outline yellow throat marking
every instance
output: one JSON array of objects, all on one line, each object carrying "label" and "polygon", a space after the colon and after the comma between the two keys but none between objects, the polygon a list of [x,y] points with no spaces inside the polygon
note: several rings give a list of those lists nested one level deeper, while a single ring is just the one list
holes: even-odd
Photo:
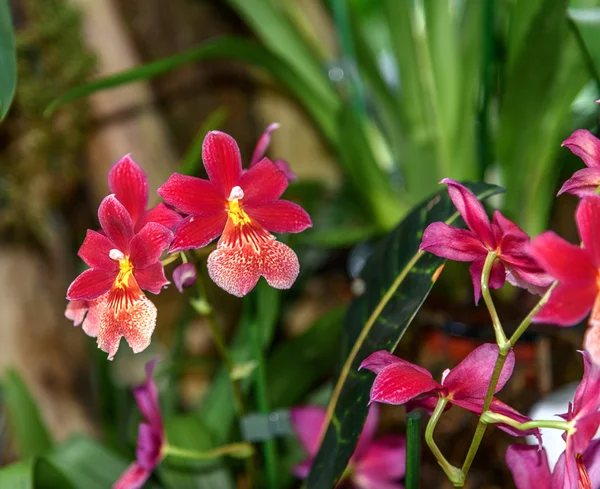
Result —
[{"label": "yellow throat marking", "polygon": [[129,257],[126,256],[118,260],[120,269],[114,285],[118,288],[123,289],[128,287],[130,277],[132,276],[134,267]]},{"label": "yellow throat marking", "polygon": [[227,212],[229,218],[235,226],[242,226],[250,223],[251,219],[240,206],[238,199],[234,199],[229,201]]}]

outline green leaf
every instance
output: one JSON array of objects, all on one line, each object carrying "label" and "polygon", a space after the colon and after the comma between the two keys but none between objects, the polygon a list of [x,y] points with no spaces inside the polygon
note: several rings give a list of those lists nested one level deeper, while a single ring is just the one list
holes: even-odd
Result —
[{"label": "green leaf", "polygon": [[4,119],[8,111],[16,89],[17,73],[15,41],[11,18],[11,13],[9,0],[0,0],[0,121]]},{"label": "green leaf", "polygon": [[[451,224],[458,215],[445,189],[418,205],[381,243],[367,262],[362,276],[365,286],[365,293],[352,302],[346,315],[341,342],[341,350],[344,361],[328,407],[328,426],[322,444],[313,464],[308,483],[309,489],[330,489],[342,474],[353,452],[367,414],[370,388],[373,378],[371,373],[357,370],[360,364],[369,354],[379,350],[393,351],[428,294],[435,280],[435,274],[446,260],[419,250],[423,231],[430,223],[441,221]],[[478,183],[466,185],[482,200],[500,191],[499,187]]]},{"label": "green leaf", "polygon": [[76,489],[76,488],[67,477],[65,473],[60,470],[53,464],[44,458],[41,458],[36,461],[34,469],[34,482],[35,488],[42,489],[50,489],[48,488],[57,489]]},{"label": "green leaf", "polygon": [[14,370],[8,369],[5,374],[1,384],[2,388],[2,398],[7,410],[8,419],[12,434],[17,444],[21,457],[31,457],[43,454],[49,450],[53,444],[48,430],[41,416],[36,402],[21,377]]},{"label": "green leaf", "polygon": [[15,489],[34,489],[33,478],[33,464],[32,460],[26,460],[0,468],[0,488]]}]

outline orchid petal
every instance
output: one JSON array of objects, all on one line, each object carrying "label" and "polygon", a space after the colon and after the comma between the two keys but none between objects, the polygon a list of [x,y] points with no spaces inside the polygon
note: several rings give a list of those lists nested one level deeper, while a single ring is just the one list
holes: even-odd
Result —
[{"label": "orchid petal", "polygon": [[567,445],[571,445],[575,454],[580,454],[584,453],[600,426],[600,412],[596,411],[586,415],[580,416],[576,414],[575,421],[575,426],[576,428],[573,434],[567,435]]},{"label": "orchid petal", "polygon": [[[485,262],[485,257],[476,260],[470,265],[469,270],[471,276],[474,292],[475,305],[477,305],[481,296],[481,282],[483,270]],[[488,283],[488,287],[491,289],[499,289],[504,285],[506,278],[506,270],[502,262],[498,259],[496,259],[491,268]]]},{"label": "orchid petal", "polygon": [[292,170],[290,165],[286,160],[280,159],[276,159],[272,161],[285,175],[289,182],[290,181],[294,181],[298,179],[298,177]]},{"label": "orchid petal", "polygon": [[591,195],[581,199],[576,212],[576,220],[580,236],[582,240],[583,247],[591,256],[597,274],[597,269],[600,268],[600,196],[596,195]]},{"label": "orchid petal", "polygon": [[483,206],[474,193],[458,182],[448,178],[444,178],[440,183],[448,184],[448,192],[450,197],[466,224],[475,234],[478,238],[491,248],[495,248],[495,244],[490,222]]},{"label": "orchid petal", "polygon": [[75,301],[69,301],[65,311],[65,317],[73,322],[75,326],[79,326],[83,321],[89,308],[89,301],[83,300],[77,300]]},{"label": "orchid petal", "polygon": [[207,269],[210,277],[220,288],[233,295],[239,297],[243,297],[255,287],[260,277],[259,258],[251,245],[232,247],[227,246],[219,247],[209,255],[207,263]]},{"label": "orchid petal", "polygon": [[585,334],[583,343],[585,351],[589,354],[592,361],[595,365],[600,365],[600,325],[594,320],[594,324],[590,324]]},{"label": "orchid petal", "polygon": [[108,184],[110,190],[123,205],[131,216],[133,223],[136,223],[146,209],[148,202],[148,179],[145,173],[129,155],[127,155],[113,165],[108,175]]},{"label": "orchid petal", "polygon": [[573,153],[581,158],[586,166],[592,168],[600,166],[600,141],[590,131],[582,129],[578,129],[566,140],[561,145],[568,147]]},{"label": "orchid petal", "polygon": [[279,200],[257,207],[249,207],[245,205],[244,208],[250,217],[255,220],[266,229],[271,232],[282,233],[298,233],[312,226],[312,222],[310,217],[306,211],[300,206],[292,202],[284,200]]},{"label": "orchid petal", "polygon": [[126,470],[112,487],[112,489],[141,489],[150,476],[152,471],[142,468],[137,462],[133,462]]},{"label": "orchid petal", "polygon": [[271,123],[266,129],[259,139],[253,152],[250,164],[250,168],[251,168],[262,159],[266,152],[270,144],[271,138],[271,133],[275,130],[279,129],[280,125],[277,123]]},{"label": "orchid petal", "polygon": [[514,444],[508,447],[506,454],[506,463],[512,474],[515,483],[516,489],[550,489],[551,485],[551,473],[545,449],[539,450],[534,445]]},{"label": "orchid petal", "polygon": [[373,442],[379,423],[380,416],[378,404],[371,404],[369,407],[368,413],[354,451],[353,458],[355,460],[361,459],[366,452],[368,448]]},{"label": "orchid petal", "polygon": [[136,232],[143,228],[143,226],[149,222],[154,222],[162,225],[168,229],[173,231],[182,220],[183,219],[181,215],[161,202],[152,208],[146,211],[137,222],[135,225]]},{"label": "orchid petal", "polygon": [[421,371],[411,367],[400,364],[392,364],[382,370],[377,375],[373,383],[370,395],[371,401],[397,405],[402,404],[422,394],[433,391],[442,390],[442,386],[432,378],[429,372],[425,374]]},{"label": "orchid petal", "polygon": [[183,288],[187,288],[192,286],[196,283],[197,275],[196,268],[193,263],[188,262],[180,264],[173,272],[172,276],[174,284],[180,293],[183,293]]},{"label": "orchid petal", "polygon": [[[455,367],[450,371],[442,382],[442,384],[450,393],[454,399],[469,398],[485,398],[492,376],[495,364],[497,360],[499,349],[496,344],[483,344],[475,349],[470,353]],[[512,374],[515,361],[514,353],[511,349],[507,357],[497,383],[495,393],[502,389]]]},{"label": "orchid petal", "polygon": [[585,413],[598,411],[600,407],[600,367],[591,360],[590,356],[586,352],[582,352],[584,367],[584,372],[580,383],[575,393],[573,407],[575,413],[585,412]]},{"label": "orchid petal", "polygon": [[600,186],[600,168],[585,168],[575,172],[570,179],[565,182],[559,191],[557,195],[560,195],[564,193],[569,193],[581,197],[593,194],[595,194],[596,189]]},{"label": "orchid petal", "polygon": [[295,466],[292,470],[293,475],[294,475],[300,479],[306,479],[309,475],[313,460],[314,459],[310,458]]},{"label": "orchid petal", "polygon": [[576,479],[573,481],[568,480],[566,476],[566,450],[560,456],[554,468],[552,475],[552,489],[577,489],[578,483]]},{"label": "orchid petal", "polygon": [[195,177],[175,173],[159,188],[157,192],[164,200],[168,204],[187,214],[199,216],[207,216],[217,214],[225,210],[228,194],[225,195],[210,181]]},{"label": "orchid petal", "polygon": [[434,222],[425,229],[420,247],[420,250],[427,251],[437,256],[449,259],[455,261],[472,261],[478,259],[487,255],[487,250],[481,240],[475,236],[473,232],[467,230],[452,227],[442,222]]},{"label": "orchid petal", "polygon": [[356,458],[355,469],[356,477],[375,480],[388,481],[398,480],[404,477],[406,468],[405,462],[406,458],[406,444],[405,437],[397,435],[388,435],[370,443],[362,456]]},{"label": "orchid petal", "polygon": [[257,207],[273,202],[279,198],[288,186],[288,180],[283,172],[267,158],[263,158],[262,160],[247,171],[242,175],[239,184],[244,193],[243,205],[248,208]]},{"label": "orchid petal", "polygon": [[582,460],[586,468],[592,487],[600,487],[600,439],[592,441],[584,453]]},{"label": "orchid petal", "polygon": [[144,468],[150,471],[154,470],[161,460],[162,459],[161,452],[163,441],[162,432],[156,430],[150,425],[146,423],[140,423],[138,430],[138,434],[136,450],[136,458],[138,463]]},{"label": "orchid petal", "polygon": [[224,210],[221,214],[210,216],[190,216],[184,219],[178,227],[175,232],[172,245],[170,249],[171,253],[184,250],[201,248],[207,245],[223,232],[227,219],[227,214]]},{"label": "orchid petal", "polygon": [[515,237],[524,241],[529,241],[529,236],[520,228],[512,221],[506,218],[499,210],[495,210],[493,214],[492,227],[496,227],[500,232],[500,236],[510,235]]},{"label": "orchid petal", "polygon": [[290,419],[300,442],[306,453],[311,458],[315,456],[319,450],[319,444],[321,440],[321,434],[326,415],[325,408],[321,406],[298,406],[290,409]]},{"label": "orchid petal", "polygon": [[130,245],[130,257],[135,269],[142,269],[156,263],[159,259],[163,251],[166,250],[173,239],[173,233],[165,227],[159,224],[152,222],[148,222],[132,239]]},{"label": "orchid petal", "polygon": [[413,364],[394,355],[384,350],[380,350],[371,354],[364,360],[359,367],[359,370],[365,368],[377,374],[378,374],[386,367],[392,364],[398,364],[411,367],[421,372],[426,375],[430,375],[428,370],[415,364]]},{"label": "orchid petal", "polygon": [[112,286],[117,276],[116,270],[87,269],[82,273],[72,282],[67,291],[67,300],[86,300],[90,301],[96,299],[107,292]]},{"label": "orchid petal", "polygon": [[202,149],[202,158],[208,175],[211,182],[225,199],[228,197],[233,187],[240,185],[240,178],[242,170],[242,163],[239,148],[235,140],[229,135],[219,131],[211,131],[206,136],[203,142]]},{"label": "orchid petal", "polygon": [[262,246],[260,253],[259,272],[265,279],[270,286],[279,289],[288,289],[292,287],[299,273],[300,269],[299,262],[296,253],[288,246],[274,239],[272,239]]},{"label": "orchid petal", "polygon": [[134,270],[134,276],[140,288],[148,291],[154,294],[159,294],[163,288],[170,283],[166,278],[164,271],[164,266],[159,261],[145,268]]},{"label": "orchid petal", "polygon": [[533,319],[534,322],[541,323],[548,323],[560,326],[570,326],[578,323],[588,315],[596,299],[598,292],[595,282],[584,286],[576,285],[569,283],[560,283],[552,292],[548,301]]},{"label": "orchid petal", "polygon": [[82,327],[83,331],[90,337],[97,337],[98,331],[102,317],[107,306],[108,294],[107,293],[94,300],[89,302],[89,309],[85,319],[83,322]]},{"label": "orchid petal", "polygon": [[102,234],[92,230],[87,230],[86,237],[79,250],[78,255],[89,267],[98,269],[111,270],[117,270],[119,267],[118,263],[109,257],[110,250],[114,248],[114,245],[109,238]]},{"label": "orchid petal", "polygon": [[115,247],[125,255],[129,255],[129,244],[134,234],[133,223],[131,218],[125,207],[118,201],[114,195],[108,195],[101,203],[99,207],[98,214],[99,221],[102,228],[107,237],[115,244]]}]

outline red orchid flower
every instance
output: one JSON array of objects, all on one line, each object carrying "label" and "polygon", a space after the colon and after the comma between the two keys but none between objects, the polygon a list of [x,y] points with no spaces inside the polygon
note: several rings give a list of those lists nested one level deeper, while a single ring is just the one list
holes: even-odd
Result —
[{"label": "red orchid flower", "polygon": [[587,167],[574,173],[572,177],[565,182],[558,193],[559,195],[565,192],[573,194],[582,197],[586,195],[593,194],[600,185],[600,140],[586,130],[578,129],[561,145],[568,147],[573,153],[581,158]]},{"label": "red orchid flower", "polygon": [[552,292],[548,301],[534,318],[534,322],[542,322],[565,326],[577,324],[591,312],[589,323],[590,327],[585,336],[585,347],[594,362],[600,364],[600,239],[597,232],[600,221],[600,196],[590,195],[582,198],[578,206],[575,217],[582,242],[582,247],[571,244],[551,231],[543,233],[532,241],[529,252],[548,273],[559,281],[558,285]]},{"label": "red orchid flower", "polygon": [[583,470],[578,475],[577,479],[570,479],[565,471],[566,465],[566,451],[561,456],[552,472],[550,469],[545,449],[540,450],[535,446],[520,444],[510,445],[506,453],[506,462],[512,474],[517,489],[594,489],[600,486],[600,440],[593,440],[580,459],[578,467]]},{"label": "red orchid flower", "polygon": [[[436,405],[439,397],[444,397],[451,403],[479,415],[482,413],[484,401],[498,354],[498,346],[494,344],[484,344],[474,350],[453,369],[447,369],[443,374],[441,383],[436,382],[428,370],[399,358],[384,350],[373,353],[362,362],[359,369],[365,368],[377,374],[370,392],[370,401],[398,405],[410,403],[410,408],[422,407],[429,411]],[[494,397],[489,410],[510,417],[520,423],[530,420]],[[511,350],[506,360],[498,381],[495,392],[500,391],[512,374],[514,366],[514,354]],[[539,437],[539,430],[521,431],[506,425],[498,424],[499,428],[514,436],[522,436],[526,434],[534,434]]]},{"label": "red orchid flower", "polygon": [[215,283],[228,292],[239,297],[246,295],[256,284],[260,276],[264,276],[270,286],[281,289],[291,288],[299,272],[299,264],[296,254],[288,247],[279,241],[269,232],[286,233],[298,233],[312,225],[309,215],[297,204],[279,199],[288,185],[287,177],[270,160],[264,158],[246,172],[242,172],[240,152],[235,140],[225,133],[214,131],[208,133],[203,143],[203,161],[210,180],[175,174],[158,190],[159,195],[169,204],[189,215],[176,229],[170,252],[204,247],[221,234],[216,250],[208,256],[208,273]]},{"label": "red orchid flower", "polygon": [[[253,153],[249,167],[251,168],[263,159],[270,143],[271,139],[271,134],[274,130],[279,129],[280,125],[277,123],[272,123],[267,128],[258,141]],[[276,159],[272,161],[285,175],[289,181],[297,180],[297,175],[292,171],[288,162],[282,159]]]},{"label": "red orchid flower", "polygon": [[[397,481],[405,476],[406,445],[404,436],[389,435],[373,440],[379,421],[379,411],[377,405],[371,405],[362,432],[341,483],[347,483],[350,487],[358,489],[403,489],[402,485]],[[321,433],[326,419],[326,410],[320,406],[304,406],[290,409],[292,425],[302,446],[308,455],[308,459],[294,468],[293,473],[302,480],[308,477],[313,460],[318,451]]]},{"label": "red orchid flower", "polygon": [[450,197],[469,229],[467,230],[452,227],[442,222],[432,223],[425,229],[420,249],[441,257],[456,261],[471,262],[470,271],[474,289],[475,303],[477,304],[481,295],[481,277],[487,254],[496,251],[497,258],[492,267],[489,279],[489,287],[493,289],[501,288],[507,279],[512,285],[525,288],[538,294],[552,283],[552,278],[545,273],[528,254],[529,236],[496,209],[491,224],[483,206],[471,191],[456,181],[447,178],[439,182],[447,184]]},{"label": "red orchid flower", "polygon": [[137,387],[133,391],[138,407],[145,421],[139,425],[136,453],[136,461],[130,465],[113,486],[113,489],[140,489],[150,476],[153,471],[164,458],[163,449],[166,443],[166,439],[158,399],[157,387],[153,379],[153,371],[158,359],[146,363],[146,380],[144,384]]},{"label": "red orchid flower", "polygon": [[[108,176],[108,183],[109,189],[128,211],[130,215],[136,232],[141,230],[144,225],[149,222],[155,222],[173,230],[182,219],[178,213],[161,203],[147,210],[148,200],[148,179],[145,173],[130,156],[126,155],[111,167]],[[97,337],[103,311],[107,304],[107,295],[91,301],[73,301],[68,304],[64,315],[74,322],[74,327],[83,323],[82,328],[87,335]]]},{"label": "red orchid flower", "polygon": [[104,199],[100,205],[98,215],[103,234],[89,229],[78,254],[90,268],[78,276],[70,286],[67,292],[67,299],[71,301],[85,301],[89,303],[100,298],[106,294],[106,306],[100,312],[100,319],[97,333],[99,348],[108,353],[108,358],[113,359],[118,349],[121,337],[124,336],[135,353],[142,351],[149,345],[156,321],[156,307],[146,298],[141,288],[157,295],[168,282],[165,277],[163,266],[159,260],[161,254],[171,243],[174,235],[167,228],[154,222],[148,222],[136,233],[131,217],[125,207],[118,201],[113,194]]}]

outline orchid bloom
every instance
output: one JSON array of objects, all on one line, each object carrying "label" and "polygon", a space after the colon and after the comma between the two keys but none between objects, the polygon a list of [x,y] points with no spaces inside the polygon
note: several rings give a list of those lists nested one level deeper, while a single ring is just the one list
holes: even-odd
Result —
[{"label": "orchid bloom", "polygon": [[450,197],[469,229],[467,230],[452,227],[442,222],[434,222],[425,229],[420,249],[441,257],[456,261],[471,262],[470,271],[474,289],[475,303],[478,303],[481,293],[481,278],[485,261],[489,253],[495,252],[497,256],[490,273],[489,284],[490,289],[502,288],[506,279],[513,285],[525,288],[533,292],[538,293],[551,284],[552,280],[535,262],[528,254],[529,236],[496,209],[491,224],[483,206],[471,191],[456,181],[447,178],[439,182],[447,184]]},{"label": "orchid bloom", "polygon": [[157,387],[152,377],[154,368],[158,360],[154,359],[146,364],[146,380],[144,384],[134,388],[133,392],[139,409],[145,421],[139,425],[136,452],[136,461],[130,465],[113,486],[113,489],[137,489],[141,488],[164,457],[163,448],[166,444],[166,439],[158,399]]},{"label": "orchid bloom", "polygon": [[[263,159],[270,143],[271,139],[271,134],[274,130],[279,129],[280,125],[277,123],[272,123],[267,128],[258,141],[253,153],[249,167],[251,168]],[[276,159],[271,162],[276,165],[285,175],[288,180],[292,181],[297,179],[297,175],[292,171],[288,162],[282,159]]]},{"label": "orchid bloom", "polygon": [[204,247],[221,234],[216,249],[209,255],[207,264],[209,275],[216,284],[231,294],[242,297],[254,288],[260,276],[264,277],[271,286],[280,289],[290,289],[300,271],[297,257],[293,250],[277,240],[270,232],[283,233],[299,233],[312,225],[309,215],[297,204],[279,199],[289,183],[284,173],[265,157],[246,172],[242,172],[240,152],[235,140],[225,133],[214,131],[208,133],[203,143],[203,159],[209,180],[178,174],[173,174],[157,192],[165,201],[188,215],[176,229],[171,252]]},{"label": "orchid bloom", "polygon": [[550,231],[543,233],[532,241],[530,252],[545,270],[559,281],[558,285],[552,292],[548,301],[534,318],[534,322],[542,322],[565,326],[577,324],[591,312],[589,321],[590,327],[586,334],[584,342],[585,349],[589,352],[593,361],[600,364],[600,236],[596,233],[600,220],[600,196],[589,195],[581,199],[576,212],[576,220],[582,243],[581,247],[570,243]]},{"label": "orchid bloom", "polygon": [[582,197],[586,195],[593,194],[600,185],[600,140],[587,130],[579,129],[574,132],[562,145],[567,147],[576,155],[581,158],[587,167],[574,173],[572,177],[565,182],[558,193],[559,195],[566,192]]},{"label": "orchid bloom", "polygon": [[512,474],[517,489],[597,489],[600,485],[600,440],[593,440],[580,459],[579,468],[583,469],[576,479],[570,479],[565,469],[566,465],[566,451],[561,455],[553,472],[550,469],[545,449],[540,450],[534,446],[519,444],[510,445],[506,453],[506,462]]},{"label": "orchid bloom", "polygon": [[[404,437],[399,435],[387,435],[374,440],[379,418],[379,411],[377,405],[372,405],[370,409],[354,452],[341,482],[348,483],[350,487],[358,489],[402,489],[403,485],[398,482],[405,474],[406,446]],[[302,446],[308,455],[308,459],[294,468],[293,473],[302,480],[308,477],[312,463],[318,451],[321,433],[326,419],[326,410],[319,406],[294,407],[290,411],[292,425]]]},{"label": "orchid bloom", "polygon": [[[494,344],[485,344],[476,348],[455,367],[444,372],[439,384],[426,369],[399,358],[384,350],[373,353],[362,362],[359,369],[365,368],[377,374],[370,392],[370,401],[396,405],[410,403],[410,407],[423,407],[431,411],[441,396],[451,403],[479,415],[482,413],[484,402],[498,355],[498,346]],[[494,397],[490,407],[491,411],[510,417],[520,423],[530,420]],[[514,355],[511,349],[500,374],[495,393],[502,389],[512,374],[515,362]],[[539,429],[523,432],[506,425],[498,424],[499,428],[514,436],[521,436],[525,434],[534,434],[539,437]]]},{"label": "orchid bloom", "polygon": [[135,353],[142,351],[149,345],[156,321],[157,310],[153,303],[147,299],[142,289],[158,294],[168,282],[165,277],[163,266],[159,259],[161,254],[171,243],[174,235],[167,228],[154,222],[148,222],[136,233],[130,214],[121,202],[113,195],[109,195],[100,204],[98,215],[102,233],[89,230],[78,254],[89,267],[73,281],[67,292],[67,299],[71,301],[85,301],[89,304],[99,298],[101,303],[105,294],[106,306],[94,312],[100,316],[97,334],[99,348],[108,353],[108,358],[113,359],[118,349],[121,337],[124,336]]},{"label": "orchid bloom", "polygon": [[[178,213],[161,203],[147,210],[148,202],[148,179],[145,173],[130,156],[127,155],[113,165],[108,175],[108,185],[110,190],[130,214],[136,232],[141,230],[144,225],[149,222],[155,222],[173,230],[182,219]],[[64,315],[74,322],[74,326],[82,325],[84,332],[90,336],[97,337],[103,311],[107,304],[107,297],[106,295],[92,301],[70,301]]]}]

